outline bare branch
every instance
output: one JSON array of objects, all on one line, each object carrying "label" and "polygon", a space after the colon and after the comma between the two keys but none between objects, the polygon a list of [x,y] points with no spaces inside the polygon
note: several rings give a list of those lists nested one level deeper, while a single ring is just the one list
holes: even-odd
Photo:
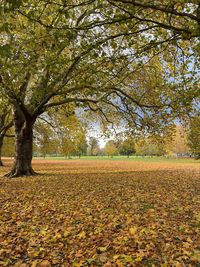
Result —
[{"label": "bare branch", "polygon": [[55,128],[55,125],[54,125],[50,122],[44,118],[39,116],[38,119],[39,119],[43,121],[49,125],[53,128]]}]

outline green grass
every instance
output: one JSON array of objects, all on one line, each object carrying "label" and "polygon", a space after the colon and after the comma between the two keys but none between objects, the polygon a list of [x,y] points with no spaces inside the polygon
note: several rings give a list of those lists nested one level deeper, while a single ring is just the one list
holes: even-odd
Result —
[{"label": "green grass", "polygon": [[[198,160],[191,158],[171,158],[152,156],[154,157],[146,156],[145,157],[139,156],[130,156],[129,158],[126,156],[115,156],[111,158],[112,157],[104,156],[82,156],[81,158],[75,157],[71,157],[70,159],[60,156],[48,156],[44,159],[53,160],[71,160],[69,159],[78,160],[105,160],[116,161],[120,160],[127,161],[148,162],[161,162],[180,163],[194,163],[199,164],[200,162],[200,160]],[[43,157],[35,157],[37,160],[37,158],[41,159]]]}]

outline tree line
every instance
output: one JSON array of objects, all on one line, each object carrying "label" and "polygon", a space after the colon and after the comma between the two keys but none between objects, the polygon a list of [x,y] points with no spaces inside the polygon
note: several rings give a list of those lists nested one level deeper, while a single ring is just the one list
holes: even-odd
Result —
[{"label": "tree line", "polygon": [[[75,115],[72,115],[66,119],[65,117],[59,116],[59,118],[54,118],[54,125],[50,125],[47,120],[42,120],[37,123],[36,124],[34,131],[33,155],[36,157],[41,157],[46,158],[46,156],[55,157],[62,156],[69,159],[72,157],[93,156],[105,156],[112,157],[120,155],[126,156],[128,157],[133,155],[140,156],[154,156],[177,157],[194,157],[198,159],[200,156],[200,127],[198,127],[199,123],[196,122],[197,118],[192,122],[189,128],[184,127],[181,125],[175,125],[170,132],[163,136],[127,136],[122,132],[112,139],[110,139],[106,142],[104,147],[101,147],[97,138],[91,136],[87,126],[80,121]],[[11,138],[13,129],[8,136],[5,137],[4,144],[2,148],[2,156],[13,157],[14,155],[14,138]]]}]

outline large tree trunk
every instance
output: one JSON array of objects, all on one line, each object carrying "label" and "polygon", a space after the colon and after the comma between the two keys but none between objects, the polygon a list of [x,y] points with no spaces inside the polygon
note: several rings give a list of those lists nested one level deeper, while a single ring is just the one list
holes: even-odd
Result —
[{"label": "large tree trunk", "polygon": [[1,159],[2,155],[2,151],[3,141],[3,137],[5,136],[1,135],[0,136],[0,166],[3,166],[2,157]]},{"label": "large tree trunk", "polygon": [[15,153],[14,162],[11,170],[6,176],[12,178],[10,177],[29,176],[36,175],[32,168],[32,164],[33,142],[33,127],[35,120],[29,116],[25,116],[25,114],[20,110],[15,108],[14,111],[14,119],[15,135],[16,139],[15,144]]}]

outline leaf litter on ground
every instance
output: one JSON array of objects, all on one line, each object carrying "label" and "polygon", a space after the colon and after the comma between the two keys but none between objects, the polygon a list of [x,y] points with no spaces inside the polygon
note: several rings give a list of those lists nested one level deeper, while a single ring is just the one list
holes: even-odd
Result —
[{"label": "leaf litter on ground", "polygon": [[[115,161],[77,161],[73,160],[63,161],[54,161],[34,160],[34,168],[43,175],[35,177],[24,177],[7,180],[0,178],[0,199],[1,203],[0,218],[0,266],[39,267],[59,266],[63,267],[74,266],[116,266],[120,267],[127,266],[176,266],[199,266],[200,256],[200,165],[194,164],[146,163]],[[5,173],[10,163],[6,162],[7,167],[0,168],[1,174]]]}]

